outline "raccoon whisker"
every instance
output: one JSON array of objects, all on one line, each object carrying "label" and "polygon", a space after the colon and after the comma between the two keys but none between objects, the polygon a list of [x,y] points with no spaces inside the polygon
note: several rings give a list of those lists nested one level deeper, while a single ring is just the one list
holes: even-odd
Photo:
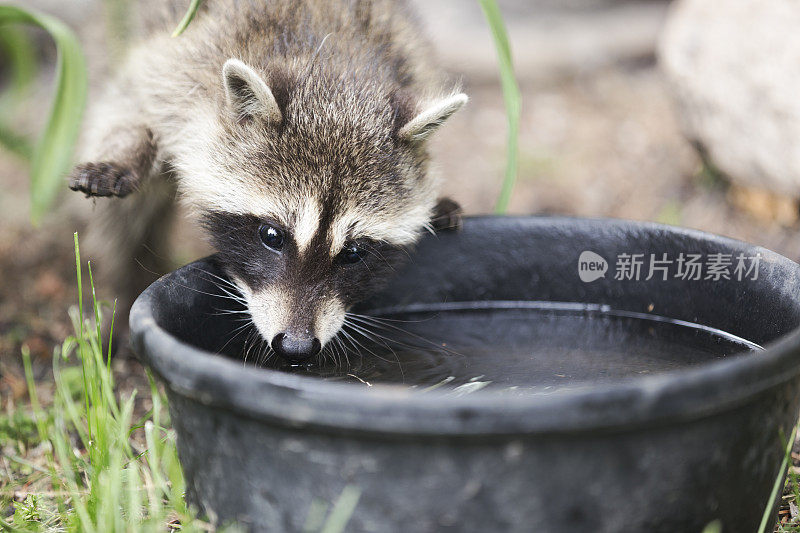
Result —
[{"label": "raccoon whisker", "polygon": [[359,347],[365,351],[370,351],[370,350],[356,341],[353,336],[348,333],[343,327],[339,332],[342,336],[342,344],[345,344],[345,341],[349,342],[353,352],[359,356],[359,362],[363,362],[363,354]]},{"label": "raccoon whisker", "polygon": [[264,366],[271,358],[274,353],[272,350],[270,345],[264,339],[259,336],[260,344],[260,350],[259,355],[257,361],[257,366]]},{"label": "raccoon whisker", "polygon": [[368,264],[364,259],[363,257],[360,257],[359,261],[365,266],[366,266],[367,270],[372,274],[372,270],[370,268]]},{"label": "raccoon whisker", "polygon": [[210,315],[215,316],[229,315],[242,314],[249,314],[248,309],[235,309],[219,308],[215,308],[215,313],[209,313]]},{"label": "raccoon whisker", "polygon": [[330,343],[326,343],[326,344],[315,357],[316,364],[320,367],[324,365],[328,358],[328,356],[332,350]]},{"label": "raccoon whisker", "polygon": [[220,308],[215,308],[215,313],[209,313],[210,315],[215,316],[219,316],[229,314],[240,314],[247,313],[247,310],[240,310]]},{"label": "raccoon whisker", "polygon": [[360,326],[351,323],[346,325],[353,329],[353,332],[359,334],[368,340],[380,344],[390,351],[394,356],[396,361],[391,361],[380,356],[369,350],[372,355],[385,362],[392,364],[396,363],[401,366],[400,358],[387,342],[397,342],[390,339],[370,331],[361,326]]},{"label": "raccoon whisker", "polygon": [[253,328],[248,334],[245,340],[243,348],[244,348],[243,361],[243,365],[246,365],[248,359],[251,351],[253,347],[253,335],[257,332]]},{"label": "raccoon whisker", "polygon": [[232,298],[242,303],[246,303],[245,297],[240,293],[238,288],[234,287],[237,292],[233,292],[229,289],[213,280],[207,280],[206,281],[212,284],[221,291],[228,297]]},{"label": "raccoon whisker", "polygon": [[[218,297],[230,299],[237,301],[240,301],[233,297],[220,294],[215,294],[207,292],[179,283],[173,281],[172,283],[179,287],[190,290],[197,293],[213,297]],[[160,275],[160,274],[146,267],[137,259],[135,259],[136,263],[142,268],[149,273],[155,275]]]},{"label": "raccoon whisker", "polygon": [[228,290],[224,287],[219,285],[214,285],[224,293],[225,297],[232,299],[246,305],[246,300],[243,295],[233,293]]},{"label": "raccoon whisker", "polygon": [[337,348],[339,347],[334,343],[329,343],[329,352],[332,358],[333,363],[336,368],[338,369],[339,365],[339,354]]},{"label": "raccoon whisker", "polygon": [[345,330],[344,327],[352,327],[352,324],[345,324],[341,332],[350,342],[353,346],[354,350],[363,358],[362,350],[368,352],[378,359],[381,359],[391,364],[394,364],[394,362],[383,359],[372,350],[359,341],[352,335]]},{"label": "raccoon whisker", "polygon": [[210,276],[215,279],[224,283],[238,291],[238,286],[230,280],[218,275],[206,270],[196,267],[194,267],[195,270],[202,273]]},{"label": "raccoon whisker", "polygon": [[206,270],[195,268],[196,271],[212,277],[212,279],[201,278],[215,286],[227,296],[234,299],[242,304],[246,306],[247,302],[245,296],[241,293],[241,289],[236,284],[231,281]]},{"label": "raccoon whisker", "polygon": [[[228,293],[229,294],[212,293],[204,291],[180,283],[172,282],[176,286],[186,289],[190,290],[196,293],[201,294],[215,298],[222,298],[232,300],[238,303],[246,305],[246,303],[241,296],[236,295]],[[216,287],[222,290],[222,288],[215,284],[215,288]],[[213,284],[213,282],[209,280],[205,280],[208,281]]]},{"label": "raccoon whisker", "polygon": [[389,342],[397,344],[403,344],[377,333],[378,332],[371,331],[362,325],[352,324],[347,324],[354,332],[363,336],[369,341],[380,344],[386,348],[391,349],[388,343]]},{"label": "raccoon whisker", "polygon": [[[387,343],[391,343],[405,348],[418,349],[422,347],[422,346],[407,343],[381,334],[376,331],[367,329],[372,335],[385,341],[381,343],[388,348]],[[418,339],[424,343],[432,346],[437,350],[453,355],[462,355],[462,354],[418,335],[406,331],[399,328],[393,328]],[[374,328],[389,329],[379,324],[371,324],[363,322],[358,327],[365,328]],[[352,323],[349,325],[355,329],[356,325]]]},{"label": "raccoon whisker", "polygon": [[350,365],[349,352],[346,346],[340,337],[336,337],[336,341],[341,351],[344,361],[345,369],[346,367],[349,371]]},{"label": "raccoon whisker", "polygon": [[334,354],[336,362],[335,363],[337,369],[342,368],[341,346],[335,341],[339,339],[334,338],[330,344],[333,355]]},{"label": "raccoon whisker", "polygon": [[434,228],[430,222],[426,222],[423,226],[423,228],[431,234],[435,236],[436,236],[436,232]]},{"label": "raccoon whisker", "polygon": [[[401,378],[404,382],[405,379],[403,367],[399,357],[392,347],[382,340],[371,336],[369,332],[356,329],[352,324],[348,325],[353,329],[353,333],[365,337],[368,341],[381,344],[383,346],[394,356],[395,362],[376,354],[373,350],[367,349],[374,357],[388,364],[397,364],[401,374]],[[356,340],[354,336],[352,340]],[[359,341],[359,345],[363,346]]]},{"label": "raccoon whisker", "polygon": [[392,271],[396,271],[393,265],[388,261],[386,259],[380,252],[380,251],[366,244],[361,245],[366,251],[372,255],[377,257],[387,265]]},{"label": "raccoon whisker", "polygon": [[[393,330],[412,337],[434,347],[438,350],[446,352],[452,355],[457,355],[462,356],[463,354],[443,346],[439,343],[430,340],[417,334],[415,334],[397,326],[390,324],[383,324],[372,317],[362,316],[357,317],[351,316],[350,318],[364,326],[368,325],[388,331]],[[384,337],[391,342],[401,345],[414,348],[415,346],[407,344],[397,340]]]},{"label": "raccoon whisker", "polygon": [[248,336],[248,340],[247,342],[248,346],[245,353],[245,363],[249,357],[255,353],[255,360],[254,364],[258,367],[263,342],[257,330],[254,327]]},{"label": "raccoon whisker", "polygon": [[157,259],[169,261],[169,258],[165,256],[165,255],[154,250],[149,244],[145,242],[146,243],[142,243],[142,248],[150,254]]},{"label": "raccoon whisker", "polygon": [[332,345],[327,347],[328,348],[327,353],[326,353],[324,358],[324,362],[331,361],[335,368],[337,365],[337,359],[334,347]]},{"label": "raccoon whisker", "polygon": [[351,365],[350,362],[349,356],[349,352],[341,337],[335,337],[335,339],[341,348],[342,350],[343,355],[344,355],[347,367],[349,369]]},{"label": "raccoon whisker", "polygon": [[344,368],[344,361],[345,355],[340,344],[338,342],[335,347],[336,347],[337,361],[337,367],[340,368]]},{"label": "raccoon whisker", "polygon": [[356,347],[357,346],[368,352],[378,359],[390,364],[397,364],[401,375],[401,379],[405,381],[403,366],[398,356],[391,347],[385,343],[381,342],[395,357],[396,361],[391,361],[378,355],[372,350],[357,340],[354,335],[349,334],[345,331],[344,326],[354,328],[354,331],[369,339],[369,338],[365,332],[358,332],[354,327],[353,324],[348,324],[345,319],[345,323],[341,331],[349,340],[363,361],[363,352]]},{"label": "raccoon whisker", "polygon": [[[246,312],[234,312],[222,311],[224,312],[210,313],[206,314],[209,316],[226,316],[231,315],[246,314]],[[244,321],[253,320],[248,316],[234,318],[229,319],[234,322],[240,322]]]},{"label": "raccoon whisker", "polygon": [[329,342],[322,351],[318,354],[319,362],[320,366],[324,365],[327,361],[331,361],[336,369],[338,366],[338,356],[334,342]]},{"label": "raccoon whisker", "polygon": [[182,288],[190,290],[197,293],[216,298],[223,298],[228,299],[242,303],[241,301],[233,297],[220,294],[216,294],[207,292],[191,287],[178,283],[172,282],[176,285]]},{"label": "raccoon whisker", "polygon": [[239,326],[231,332],[232,336],[216,353],[222,353],[226,347],[240,335],[244,331],[245,331],[248,326],[250,326],[251,322],[248,322],[240,326]]},{"label": "raccoon whisker", "polygon": [[393,319],[360,314],[347,311],[348,316],[365,319],[373,321],[380,323],[416,323],[425,322],[433,319],[437,317],[438,313],[430,317],[413,320],[409,320]]},{"label": "raccoon whisker", "polygon": [[257,343],[259,344],[254,344],[254,345],[256,349],[255,358],[254,362],[255,366],[262,366],[262,360],[264,356],[264,349],[262,343]]},{"label": "raccoon whisker", "polygon": [[335,344],[332,340],[325,344],[327,345],[317,354],[317,360],[319,365],[322,366],[330,362],[336,367],[338,358]]}]

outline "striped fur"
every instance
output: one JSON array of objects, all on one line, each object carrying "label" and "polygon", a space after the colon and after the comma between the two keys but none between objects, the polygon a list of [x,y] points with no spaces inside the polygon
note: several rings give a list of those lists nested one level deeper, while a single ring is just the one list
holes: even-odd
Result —
[{"label": "striped fur", "polygon": [[[209,0],[184,35],[174,40],[163,30],[150,32],[146,42],[134,49],[90,117],[84,161],[72,175],[71,187],[90,195],[123,196],[137,191],[147,180],[160,179],[158,169],[167,168],[177,181],[179,198],[206,228],[226,267],[247,297],[256,326],[266,339],[289,327],[308,330],[325,342],[338,332],[346,310],[388,276],[400,250],[413,244],[436,215],[437,185],[424,140],[467,100],[465,95],[450,92],[429,60],[430,51],[405,1],[388,0]],[[287,235],[287,248],[276,255],[261,244],[258,229],[264,222],[276,225]],[[374,250],[360,264],[344,267],[336,258],[354,242]]]}]

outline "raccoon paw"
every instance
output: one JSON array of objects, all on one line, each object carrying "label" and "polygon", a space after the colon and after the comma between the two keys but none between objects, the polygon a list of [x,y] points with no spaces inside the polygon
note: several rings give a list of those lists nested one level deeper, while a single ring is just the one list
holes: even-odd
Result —
[{"label": "raccoon paw", "polygon": [[70,180],[69,186],[71,190],[83,192],[87,197],[92,196],[106,197],[111,196],[124,197],[137,189],[137,179],[133,172],[129,170],[112,163],[86,163],[78,165],[73,171]]},{"label": "raccoon paw", "polygon": [[431,223],[435,231],[457,231],[461,229],[462,225],[462,209],[458,203],[448,198],[441,198],[438,202],[434,209],[434,214]]}]

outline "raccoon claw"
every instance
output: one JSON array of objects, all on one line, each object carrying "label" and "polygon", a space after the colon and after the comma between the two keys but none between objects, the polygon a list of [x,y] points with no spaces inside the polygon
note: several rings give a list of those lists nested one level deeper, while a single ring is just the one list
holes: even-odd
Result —
[{"label": "raccoon claw", "polygon": [[434,209],[434,214],[431,223],[435,231],[457,231],[461,229],[462,225],[462,209],[458,203],[448,198],[441,198]]},{"label": "raccoon claw", "polygon": [[131,171],[111,163],[85,163],[77,166],[72,174],[69,185],[70,190],[84,192],[87,197],[92,196],[106,197],[110,196],[123,197],[136,190],[136,178]]}]

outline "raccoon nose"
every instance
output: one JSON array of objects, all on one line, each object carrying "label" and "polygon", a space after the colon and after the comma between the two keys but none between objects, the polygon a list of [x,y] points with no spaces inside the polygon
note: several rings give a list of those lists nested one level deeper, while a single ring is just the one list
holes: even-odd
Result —
[{"label": "raccoon nose", "polygon": [[300,362],[306,360],[315,355],[321,350],[321,342],[316,337],[300,336],[294,335],[290,333],[279,333],[271,340],[271,346],[278,355],[289,362]]}]

